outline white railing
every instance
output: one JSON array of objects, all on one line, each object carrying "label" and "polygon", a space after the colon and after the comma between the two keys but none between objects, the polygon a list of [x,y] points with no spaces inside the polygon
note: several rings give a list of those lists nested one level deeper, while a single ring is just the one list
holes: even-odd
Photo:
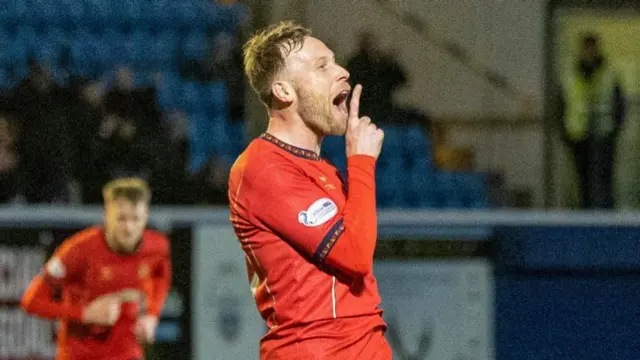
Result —
[{"label": "white railing", "polygon": [[[442,238],[477,240],[486,239],[495,226],[546,226],[563,227],[567,226],[640,227],[640,213],[545,211],[513,210],[380,210],[378,219],[380,236],[384,238],[400,237],[423,238],[437,237]],[[85,226],[102,222],[102,208],[98,206],[74,207],[40,205],[36,206],[0,206],[0,226],[17,227],[72,227]],[[229,224],[227,207],[191,207],[155,207],[151,209],[150,222],[156,227],[164,229],[182,225],[201,224]]]}]

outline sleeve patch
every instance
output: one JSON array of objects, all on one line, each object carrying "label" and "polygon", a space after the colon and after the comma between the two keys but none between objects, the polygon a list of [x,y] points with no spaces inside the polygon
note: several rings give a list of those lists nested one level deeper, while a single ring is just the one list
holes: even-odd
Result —
[{"label": "sleeve patch", "polygon": [[333,218],[338,212],[338,207],[330,198],[320,198],[311,204],[308,209],[299,212],[298,217],[298,221],[303,225],[309,227],[313,227],[321,225]]}]

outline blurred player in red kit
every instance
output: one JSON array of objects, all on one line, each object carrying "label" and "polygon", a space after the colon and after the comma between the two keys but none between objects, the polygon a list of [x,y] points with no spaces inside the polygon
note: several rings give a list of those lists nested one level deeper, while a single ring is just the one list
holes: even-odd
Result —
[{"label": "blurred player in red kit", "polygon": [[159,315],[165,300],[171,281],[170,249],[168,239],[161,233],[146,229],[151,192],[145,181],[135,178],[113,180],[104,187],[105,212],[104,227],[92,227],[82,231],[65,240],[55,251],[40,274],[34,278],[23,296],[21,303],[26,312],[40,317],[59,320],[57,360],[134,360],[143,358],[142,344],[152,342]]},{"label": "blurred player in red kit", "polygon": [[[347,103],[351,88],[348,82],[349,73],[335,62],[334,54],[323,42],[311,36],[309,30],[290,22],[282,22],[261,30],[246,43],[244,49],[245,72],[252,86],[267,107],[270,117],[267,132],[253,141],[233,165],[229,178],[230,218],[244,251],[251,287],[257,306],[269,329],[261,341],[260,356],[261,360],[290,359],[388,360],[393,356],[384,335],[386,328],[379,305],[381,301],[372,269],[377,233],[375,189],[375,163],[381,149],[384,134],[368,119],[357,114],[362,86],[355,86],[348,109]],[[348,189],[334,166],[320,157],[321,140],[327,135],[346,136],[347,176]]]}]

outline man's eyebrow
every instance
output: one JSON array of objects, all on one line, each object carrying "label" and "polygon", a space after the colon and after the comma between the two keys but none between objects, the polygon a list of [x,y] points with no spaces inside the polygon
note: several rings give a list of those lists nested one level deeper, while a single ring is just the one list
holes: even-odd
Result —
[{"label": "man's eyebrow", "polygon": [[332,54],[331,56],[325,55],[322,56],[316,59],[315,60],[314,62],[328,61],[329,60],[335,61],[335,55]]}]

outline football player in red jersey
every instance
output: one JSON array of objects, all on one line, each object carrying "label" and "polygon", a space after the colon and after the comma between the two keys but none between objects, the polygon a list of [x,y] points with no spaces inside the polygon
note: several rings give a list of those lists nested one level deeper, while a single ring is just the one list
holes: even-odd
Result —
[{"label": "football player in red jersey", "polygon": [[113,180],[104,187],[105,210],[104,225],[88,228],[65,240],[55,251],[40,274],[33,279],[22,298],[21,305],[26,312],[40,317],[59,320],[57,360],[135,360],[144,358],[141,344],[153,341],[155,328],[171,282],[171,270],[169,241],[162,233],[146,229],[151,193],[146,181],[135,178]]},{"label": "football player in red jersey", "polygon": [[[372,271],[377,232],[375,189],[375,163],[381,149],[384,134],[368,118],[359,116],[360,84],[354,88],[348,108],[347,99],[351,91],[348,72],[336,63],[333,52],[307,29],[290,22],[281,22],[259,31],[244,46],[245,74],[267,108],[270,116],[267,132],[253,141],[233,165],[229,178],[230,219],[246,256],[249,279],[256,304],[269,329],[261,341],[260,356],[261,360],[290,359],[391,360],[391,350],[385,338],[386,324],[383,320],[376,280]],[[328,135],[346,136],[347,184],[343,182],[335,167],[320,157],[321,140]]]}]

